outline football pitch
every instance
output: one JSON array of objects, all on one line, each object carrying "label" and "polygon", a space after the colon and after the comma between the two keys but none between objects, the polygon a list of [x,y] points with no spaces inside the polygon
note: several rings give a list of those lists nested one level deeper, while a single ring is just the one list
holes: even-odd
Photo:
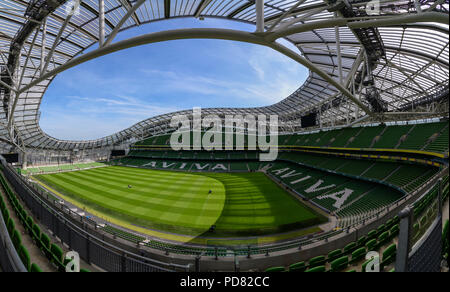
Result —
[{"label": "football pitch", "polygon": [[[263,235],[286,232],[306,228],[323,222],[327,219],[301,203],[262,173],[192,173],[143,169],[115,166],[86,170],[34,176],[49,189],[62,196],[79,207],[107,220],[112,219],[131,229],[140,230],[132,227],[147,228],[160,231],[197,237],[238,237]],[[211,225],[215,225],[215,232],[209,232]]]}]

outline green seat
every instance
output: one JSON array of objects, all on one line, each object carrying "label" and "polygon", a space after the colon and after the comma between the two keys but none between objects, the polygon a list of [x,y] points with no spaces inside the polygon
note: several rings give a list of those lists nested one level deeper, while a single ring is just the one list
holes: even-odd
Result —
[{"label": "green seat", "polygon": [[414,240],[418,238],[420,235],[420,227],[419,223],[415,223],[413,226],[413,232],[412,230],[413,238]]},{"label": "green seat", "polygon": [[387,229],[390,229],[394,224],[394,220],[392,219],[388,219],[390,220],[387,220],[386,224],[385,224]]},{"label": "green seat", "polygon": [[349,254],[354,251],[357,247],[357,243],[356,242],[352,242],[350,243],[344,247],[344,254]]},{"label": "green seat", "polygon": [[325,266],[321,265],[322,266],[317,266],[313,268],[311,268],[305,271],[306,272],[326,272],[326,270]]},{"label": "green seat", "polygon": [[30,257],[28,252],[26,248],[22,245],[21,244],[18,250],[18,254],[24,265],[27,271],[31,270],[30,269]]},{"label": "green seat", "polygon": [[32,230],[34,223],[34,222],[31,216],[28,216],[26,219],[26,225],[25,223],[26,230],[30,233],[28,234],[32,235]]},{"label": "green seat", "polygon": [[51,245],[50,249],[53,256],[54,256],[55,260],[57,260],[61,262],[63,261],[63,251],[59,246],[55,244],[51,244]]},{"label": "green seat", "polygon": [[19,218],[22,223],[22,224],[26,225],[26,221],[28,216],[28,212],[27,214],[26,210],[22,209],[22,210],[19,215]]},{"label": "green seat", "polygon": [[18,229],[14,229],[11,239],[15,248],[17,249],[15,250],[18,250],[22,242],[22,239],[20,233],[16,230]]},{"label": "green seat", "polygon": [[289,272],[304,272],[306,270],[306,266],[305,262],[300,262],[293,264],[289,266]]},{"label": "green seat", "polygon": [[82,269],[81,267],[80,272],[87,273],[85,272],[90,272],[90,270],[83,268]]},{"label": "green seat", "polygon": [[365,246],[366,241],[367,243],[367,237],[365,236],[363,236],[359,238],[357,242],[357,246],[360,247]]},{"label": "green seat", "polygon": [[267,269],[266,268],[265,272],[284,272],[285,270],[285,268],[283,267],[271,267]]},{"label": "green seat", "polygon": [[3,217],[4,221],[6,221],[10,218],[10,214],[8,209],[5,208],[2,212]]},{"label": "green seat", "polygon": [[449,235],[450,235],[449,230],[449,220],[447,220],[444,225],[442,235],[442,253],[445,257],[446,254],[448,254],[450,244]]},{"label": "green seat", "polygon": [[357,262],[364,258],[366,254],[366,248],[364,247],[360,247],[362,248],[359,248],[352,253],[352,257],[350,263],[352,264]]},{"label": "green seat", "polygon": [[42,272],[42,270],[37,264],[33,263],[32,263],[30,268],[30,272]]},{"label": "green seat", "polygon": [[388,247],[385,250],[382,255],[381,270],[382,270],[388,265],[394,262],[396,258],[396,254],[397,250],[396,244],[393,244]]},{"label": "green seat", "polygon": [[6,207],[6,205],[5,201],[4,201],[2,196],[0,194],[0,210],[3,215],[3,212]]},{"label": "green seat", "polygon": [[427,225],[427,216],[425,215],[420,219],[419,223],[420,221],[420,228],[421,230],[425,230],[425,229]]},{"label": "green seat", "polygon": [[338,258],[342,256],[342,254],[343,254],[341,249],[337,249],[337,250],[332,251],[329,253],[328,254],[328,262],[331,262]]},{"label": "green seat", "polygon": [[32,236],[33,240],[36,240],[34,241],[38,242],[41,236],[41,232],[40,227],[36,224],[34,224],[32,230]]},{"label": "green seat", "polygon": [[326,259],[325,256],[318,256],[309,260],[309,267],[310,269],[318,266],[324,265],[326,263]]},{"label": "green seat", "polygon": [[51,240],[50,239],[48,235],[44,233],[42,233],[41,236],[41,241],[43,246],[49,249],[50,249]]},{"label": "green seat", "polygon": [[59,272],[65,272],[65,265],[63,257],[63,251],[59,246],[55,244],[51,244],[50,248],[51,254],[50,260],[57,266]]},{"label": "green seat", "polygon": [[390,239],[392,239],[396,237],[397,236],[398,236],[400,230],[399,229],[399,224],[396,224],[392,226],[390,230]]},{"label": "green seat", "polygon": [[41,237],[38,243],[39,247],[44,253],[48,259],[51,259],[51,253],[50,249],[51,241],[49,237],[44,232],[43,234],[42,232]]},{"label": "green seat", "polygon": [[371,239],[373,240],[369,240],[366,244],[366,247],[368,251],[373,251],[377,244],[377,240],[375,239]]},{"label": "green seat", "polygon": [[385,231],[379,235],[378,240],[376,247],[377,249],[386,244],[390,241],[389,231]]},{"label": "green seat", "polygon": [[14,201],[13,199],[13,202],[17,210],[17,215],[20,215],[22,212],[24,210],[22,205],[15,199]]},{"label": "green seat", "polygon": [[377,231],[375,230],[371,230],[367,235],[368,242],[369,241],[373,239],[376,238],[377,234]]},{"label": "green seat", "polygon": [[9,218],[7,222],[7,229],[9,234],[13,234],[13,232],[15,229],[15,224],[12,218]]},{"label": "green seat", "polygon": [[386,231],[386,226],[385,224],[381,224],[377,229],[376,231],[377,235],[378,236],[384,232]]},{"label": "green seat", "polygon": [[338,272],[343,270],[348,267],[349,261],[348,257],[346,256],[342,257],[341,257],[335,260],[331,263],[331,269],[330,271],[334,272]]}]

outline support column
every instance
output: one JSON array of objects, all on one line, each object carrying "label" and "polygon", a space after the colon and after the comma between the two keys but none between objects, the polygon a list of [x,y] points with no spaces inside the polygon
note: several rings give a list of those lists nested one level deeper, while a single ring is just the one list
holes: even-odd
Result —
[{"label": "support column", "polygon": [[[335,30],[336,46],[337,56],[338,62],[339,80],[339,81],[341,85],[343,84],[343,80],[342,61],[341,46],[340,37],[340,33],[339,26],[335,26]],[[336,18],[338,18],[338,15],[336,11],[334,14],[335,19]]]},{"label": "support column", "polygon": [[322,117],[322,107],[323,106],[319,105],[319,120],[320,128],[324,127],[323,126]]},{"label": "support column", "polygon": [[263,33],[264,31],[264,0],[256,0],[256,25],[257,27],[256,32],[259,33]]},{"label": "support column", "polygon": [[410,247],[411,240],[410,239],[412,231],[413,210],[409,207],[407,207],[402,211],[401,211],[399,215],[400,221],[400,228],[398,240],[397,255],[395,267],[395,272],[407,272],[408,268],[408,259]]},{"label": "support column", "polygon": [[27,169],[27,158],[28,156],[26,152],[23,152],[22,155],[22,169]]},{"label": "support column", "polygon": [[419,0],[415,0],[414,2],[415,4],[416,12],[418,13],[422,13],[421,4]]},{"label": "support column", "polygon": [[40,66],[41,76],[44,72],[44,68],[46,61],[45,62],[46,48],[46,44],[47,26],[47,19],[44,19],[43,24],[42,34],[41,51],[41,61]]},{"label": "support column", "polygon": [[443,182],[443,178],[441,176],[438,181],[438,201],[439,207],[438,214],[442,215],[443,203],[443,190],[444,186]]},{"label": "support column", "polygon": [[102,47],[105,41],[105,7],[104,0],[99,0],[99,46]]}]

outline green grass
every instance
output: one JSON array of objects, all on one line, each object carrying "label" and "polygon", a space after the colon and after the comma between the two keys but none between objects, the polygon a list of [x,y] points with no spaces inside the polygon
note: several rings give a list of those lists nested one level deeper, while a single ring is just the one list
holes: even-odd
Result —
[{"label": "green grass", "polygon": [[[303,205],[262,173],[189,173],[152,170],[113,166],[88,170],[35,176],[37,179],[58,192],[75,200],[80,208],[86,207],[129,224],[162,231],[193,236],[212,237],[229,237],[259,235],[290,231],[311,226],[323,222],[325,218]],[[216,225],[216,231],[212,233],[207,232],[211,225]],[[212,189],[212,194],[207,193]]]}]

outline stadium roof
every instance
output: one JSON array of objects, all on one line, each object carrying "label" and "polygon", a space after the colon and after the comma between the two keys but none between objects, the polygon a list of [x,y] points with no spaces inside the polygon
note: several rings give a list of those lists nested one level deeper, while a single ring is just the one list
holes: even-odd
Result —
[{"label": "stadium roof", "polygon": [[[65,150],[94,148],[114,145],[131,138],[164,130],[173,113],[151,118],[122,131],[97,140],[83,141],[64,141],[49,136],[39,127],[40,105],[47,88],[57,74],[78,64],[114,51],[142,44],[179,38],[218,38],[250,42],[268,46],[292,58],[310,69],[310,76],[301,87],[281,102],[267,107],[242,109],[207,109],[204,113],[232,114],[241,113],[277,113],[286,127],[294,126],[301,115],[314,111],[320,112],[323,124],[336,118],[355,121],[366,116],[389,112],[400,112],[415,102],[448,89],[449,63],[448,0],[426,1],[380,1],[379,14],[373,15],[366,9],[368,1],[358,0],[306,0],[294,1],[272,0],[261,1],[245,0],[82,0],[76,13],[70,13],[73,1],[61,0],[0,0],[0,84],[2,103],[0,110],[0,143],[3,149],[15,147]],[[155,33],[119,42],[114,41],[116,35],[123,30],[161,20],[180,17],[215,17],[255,24],[258,30],[254,33],[212,29],[197,29]],[[298,48],[297,52],[291,51],[275,41],[283,37]],[[102,44],[99,49],[85,50],[98,43]],[[375,90],[370,94],[367,87]]]}]

